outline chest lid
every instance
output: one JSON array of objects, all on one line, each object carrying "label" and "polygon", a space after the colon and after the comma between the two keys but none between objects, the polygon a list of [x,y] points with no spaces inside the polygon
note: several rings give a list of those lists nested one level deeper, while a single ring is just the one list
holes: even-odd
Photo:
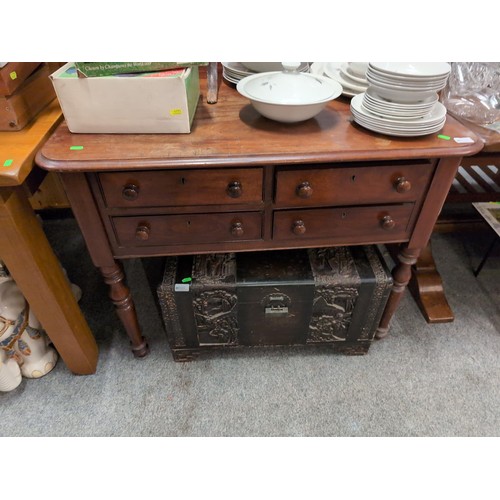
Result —
[{"label": "chest lid", "polygon": [[306,250],[288,250],[284,251],[272,251],[244,253],[238,253],[236,257],[237,263],[237,277],[238,287],[273,286],[314,285],[314,279],[311,268],[308,255]]},{"label": "chest lid", "polygon": [[217,254],[205,254],[195,256],[192,262],[192,267],[191,274],[192,280],[191,282],[193,290],[199,289],[201,290],[215,288],[222,288],[235,285],[236,279],[236,261],[234,253],[219,253]]}]

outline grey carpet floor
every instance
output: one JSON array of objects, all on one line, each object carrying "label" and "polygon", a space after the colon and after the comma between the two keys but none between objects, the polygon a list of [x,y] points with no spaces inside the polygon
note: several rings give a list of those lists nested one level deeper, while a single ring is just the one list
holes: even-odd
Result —
[{"label": "grey carpet floor", "polygon": [[179,364],[172,360],[161,321],[140,259],[125,261],[128,281],[132,287],[141,324],[151,346],[151,354],[144,359],[135,360],[128,349],[128,341],[107,297],[107,289],[90,261],[81,236],[73,220],[45,221],[45,230],[70,278],[82,288],[84,294],[80,304],[99,345],[100,353],[97,372],[90,376],[74,376],[61,360],[50,374],[40,380],[26,380],[14,391],[0,394],[0,436],[391,436],[500,436],[500,250],[494,252],[477,279],[472,272],[486,250],[491,237],[490,232],[433,235],[432,243],[437,263],[445,284],[448,299],[456,317],[453,323],[430,325],[425,322],[410,294],[406,294],[392,322],[390,335],[385,340],[374,342],[366,356],[345,356],[333,353],[328,349],[272,348],[214,352],[202,355],[196,362]]}]

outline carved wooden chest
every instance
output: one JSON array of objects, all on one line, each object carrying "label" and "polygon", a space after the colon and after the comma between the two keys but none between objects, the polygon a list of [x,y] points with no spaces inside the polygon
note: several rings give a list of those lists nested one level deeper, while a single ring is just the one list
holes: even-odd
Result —
[{"label": "carved wooden chest", "polygon": [[354,246],[317,249],[196,255],[167,258],[163,281],[157,289],[170,347],[176,361],[192,360],[200,351],[219,347],[295,345],[329,345],[346,354],[365,354],[372,341],[392,285],[392,277],[376,246]]}]

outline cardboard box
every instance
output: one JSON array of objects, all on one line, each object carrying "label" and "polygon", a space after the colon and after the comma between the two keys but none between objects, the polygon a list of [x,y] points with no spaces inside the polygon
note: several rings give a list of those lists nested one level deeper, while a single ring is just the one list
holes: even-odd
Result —
[{"label": "cardboard box", "polygon": [[139,73],[131,75],[112,76],[89,78],[78,78],[75,63],[69,63],[50,75],[69,129],[72,133],[189,133],[200,95],[198,67],[152,73]]},{"label": "cardboard box", "polygon": [[143,72],[154,72],[200,65],[206,65],[209,63],[193,62],[74,62],[79,76],[84,77],[92,77],[107,76],[120,74]]},{"label": "cardboard box", "polygon": [[50,71],[47,64],[44,63],[40,68],[35,71],[14,93],[8,96],[0,96],[0,131],[17,131],[22,129],[38,115],[49,103],[55,99],[56,95],[50,80]]},{"label": "cardboard box", "polygon": [[24,82],[42,63],[40,62],[9,62],[0,69],[0,96],[8,96],[13,94]]}]

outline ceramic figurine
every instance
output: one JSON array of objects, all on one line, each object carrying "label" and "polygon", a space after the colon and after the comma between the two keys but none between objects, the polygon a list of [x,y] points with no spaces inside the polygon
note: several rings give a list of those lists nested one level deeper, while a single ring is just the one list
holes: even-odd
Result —
[{"label": "ceramic figurine", "polygon": [[9,277],[0,277],[0,391],[9,391],[15,389],[21,382],[23,376],[27,378],[39,378],[50,372],[55,366],[58,356],[54,348],[49,345],[49,341],[40,324],[34,315],[29,309],[29,305],[14,281]]},{"label": "ceramic figurine", "polygon": [[0,392],[6,392],[11,391],[18,387],[22,381],[22,377],[20,368],[17,362],[13,359],[6,356],[0,350]]}]

